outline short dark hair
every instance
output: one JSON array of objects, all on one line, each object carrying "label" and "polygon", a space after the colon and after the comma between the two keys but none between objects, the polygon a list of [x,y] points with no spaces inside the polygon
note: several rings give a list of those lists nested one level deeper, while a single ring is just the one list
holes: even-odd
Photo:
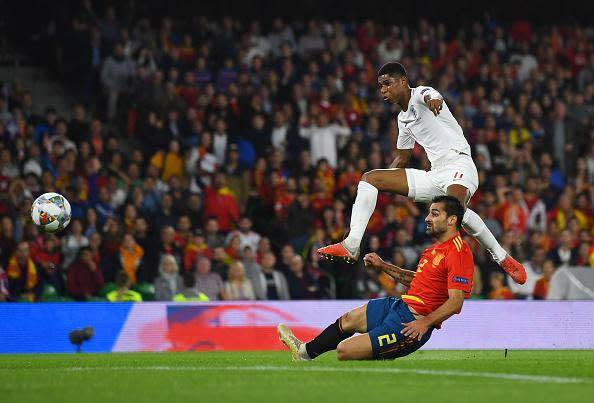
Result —
[{"label": "short dark hair", "polygon": [[116,275],[115,279],[115,283],[118,288],[120,288],[124,287],[128,285],[129,278],[126,272],[122,270],[120,270]]},{"label": "short dark hair", "polygon": [[405,67],[401,63],[397,62],[388,62],[381,67],[378,72],[378,77],[386,74],[395,78],[404,77],[408,78]]},{"label": "short dark hair", "polygon": [[461,229],[463,217],[465,212],[465,210],[463,206],[458,199],[452,196],[446,195],[441,195],[433,198],[432,203],[443,203],[447,218],[453,215],[457,217],[457,221],[456,226],[458,230]]}]

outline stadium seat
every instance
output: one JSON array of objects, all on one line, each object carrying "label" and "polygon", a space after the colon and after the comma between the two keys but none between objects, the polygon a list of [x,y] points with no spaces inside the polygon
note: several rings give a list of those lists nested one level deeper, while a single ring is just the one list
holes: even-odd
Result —
[{"label": "stadium seat", "polygon": [[131,289],[140,293],[143,299],[143,301],[154,301],[155,299],[155,292],[154,285],[150,283],[139,283],[132,286]]},{"label": "stadium seat", "polygon": [[108,293],[117,289],[116,285],[115,284],[110,282],[111,283],[105,283],[103,288],[99,291],[99,296],[101,297],[105,297]]}]

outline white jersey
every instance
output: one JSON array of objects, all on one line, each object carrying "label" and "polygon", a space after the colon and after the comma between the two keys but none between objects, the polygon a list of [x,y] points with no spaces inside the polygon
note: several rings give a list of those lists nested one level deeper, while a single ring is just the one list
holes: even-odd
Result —
[{"label": "white jersey", "polygon": [[421,86],[411,89],[411,97],[406,111],[401,111],[397,117],[399,133],[397,143],[397,149],[412,149],[416,141],[424,148],[433,168],[435,163],[447,156],[452,150],[458,153],[471,154],[470,147],[463,133],[462,129],[450,111],[444,100],[443,108],[436,117],[428,107],[423,98],[430,92],[437,92],[433,88]]}]

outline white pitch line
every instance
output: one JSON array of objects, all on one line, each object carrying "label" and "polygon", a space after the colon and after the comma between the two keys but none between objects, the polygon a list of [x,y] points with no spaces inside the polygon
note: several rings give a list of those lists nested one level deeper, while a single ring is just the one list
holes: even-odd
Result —
[{"label": "white pitch line", "polygon": [[586,378],[564,377],[510,373],[480,372],[476,372],[449,370],[440,370],[405,368],[381,368],[331,367],[283,366],[275,366],[259,365],[257,366],[144,366],[80,367],[52,368],[45,368],[42,370],[52,370],[56,369],[70,371],[94,371],[98,370],[113,371],[234,371],[281,371],[304,372],[338,372],[351,373],[355,372],[362,373],[407,374],[442,376],[465,377],[485,378],[542,383],[571,384],[589,382],[590,380]]}]

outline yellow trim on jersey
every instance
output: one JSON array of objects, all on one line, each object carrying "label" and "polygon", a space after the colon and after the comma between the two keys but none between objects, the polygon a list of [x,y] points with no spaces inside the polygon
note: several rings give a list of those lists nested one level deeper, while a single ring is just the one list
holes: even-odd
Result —
[{"label": "yellow trim on jersey", "polygon": [[422,304],[425,305],[425,303],[421,298],[414,296],[405,294],[400,297],[403,299],[408,299]]},{"label": "yellow trim on jersey", "polygon": [[458,252],[460,252],[462,248],[462,238],[461,240],[460,236],[455,236],[457,237],[453,238],[453,242]]}]

